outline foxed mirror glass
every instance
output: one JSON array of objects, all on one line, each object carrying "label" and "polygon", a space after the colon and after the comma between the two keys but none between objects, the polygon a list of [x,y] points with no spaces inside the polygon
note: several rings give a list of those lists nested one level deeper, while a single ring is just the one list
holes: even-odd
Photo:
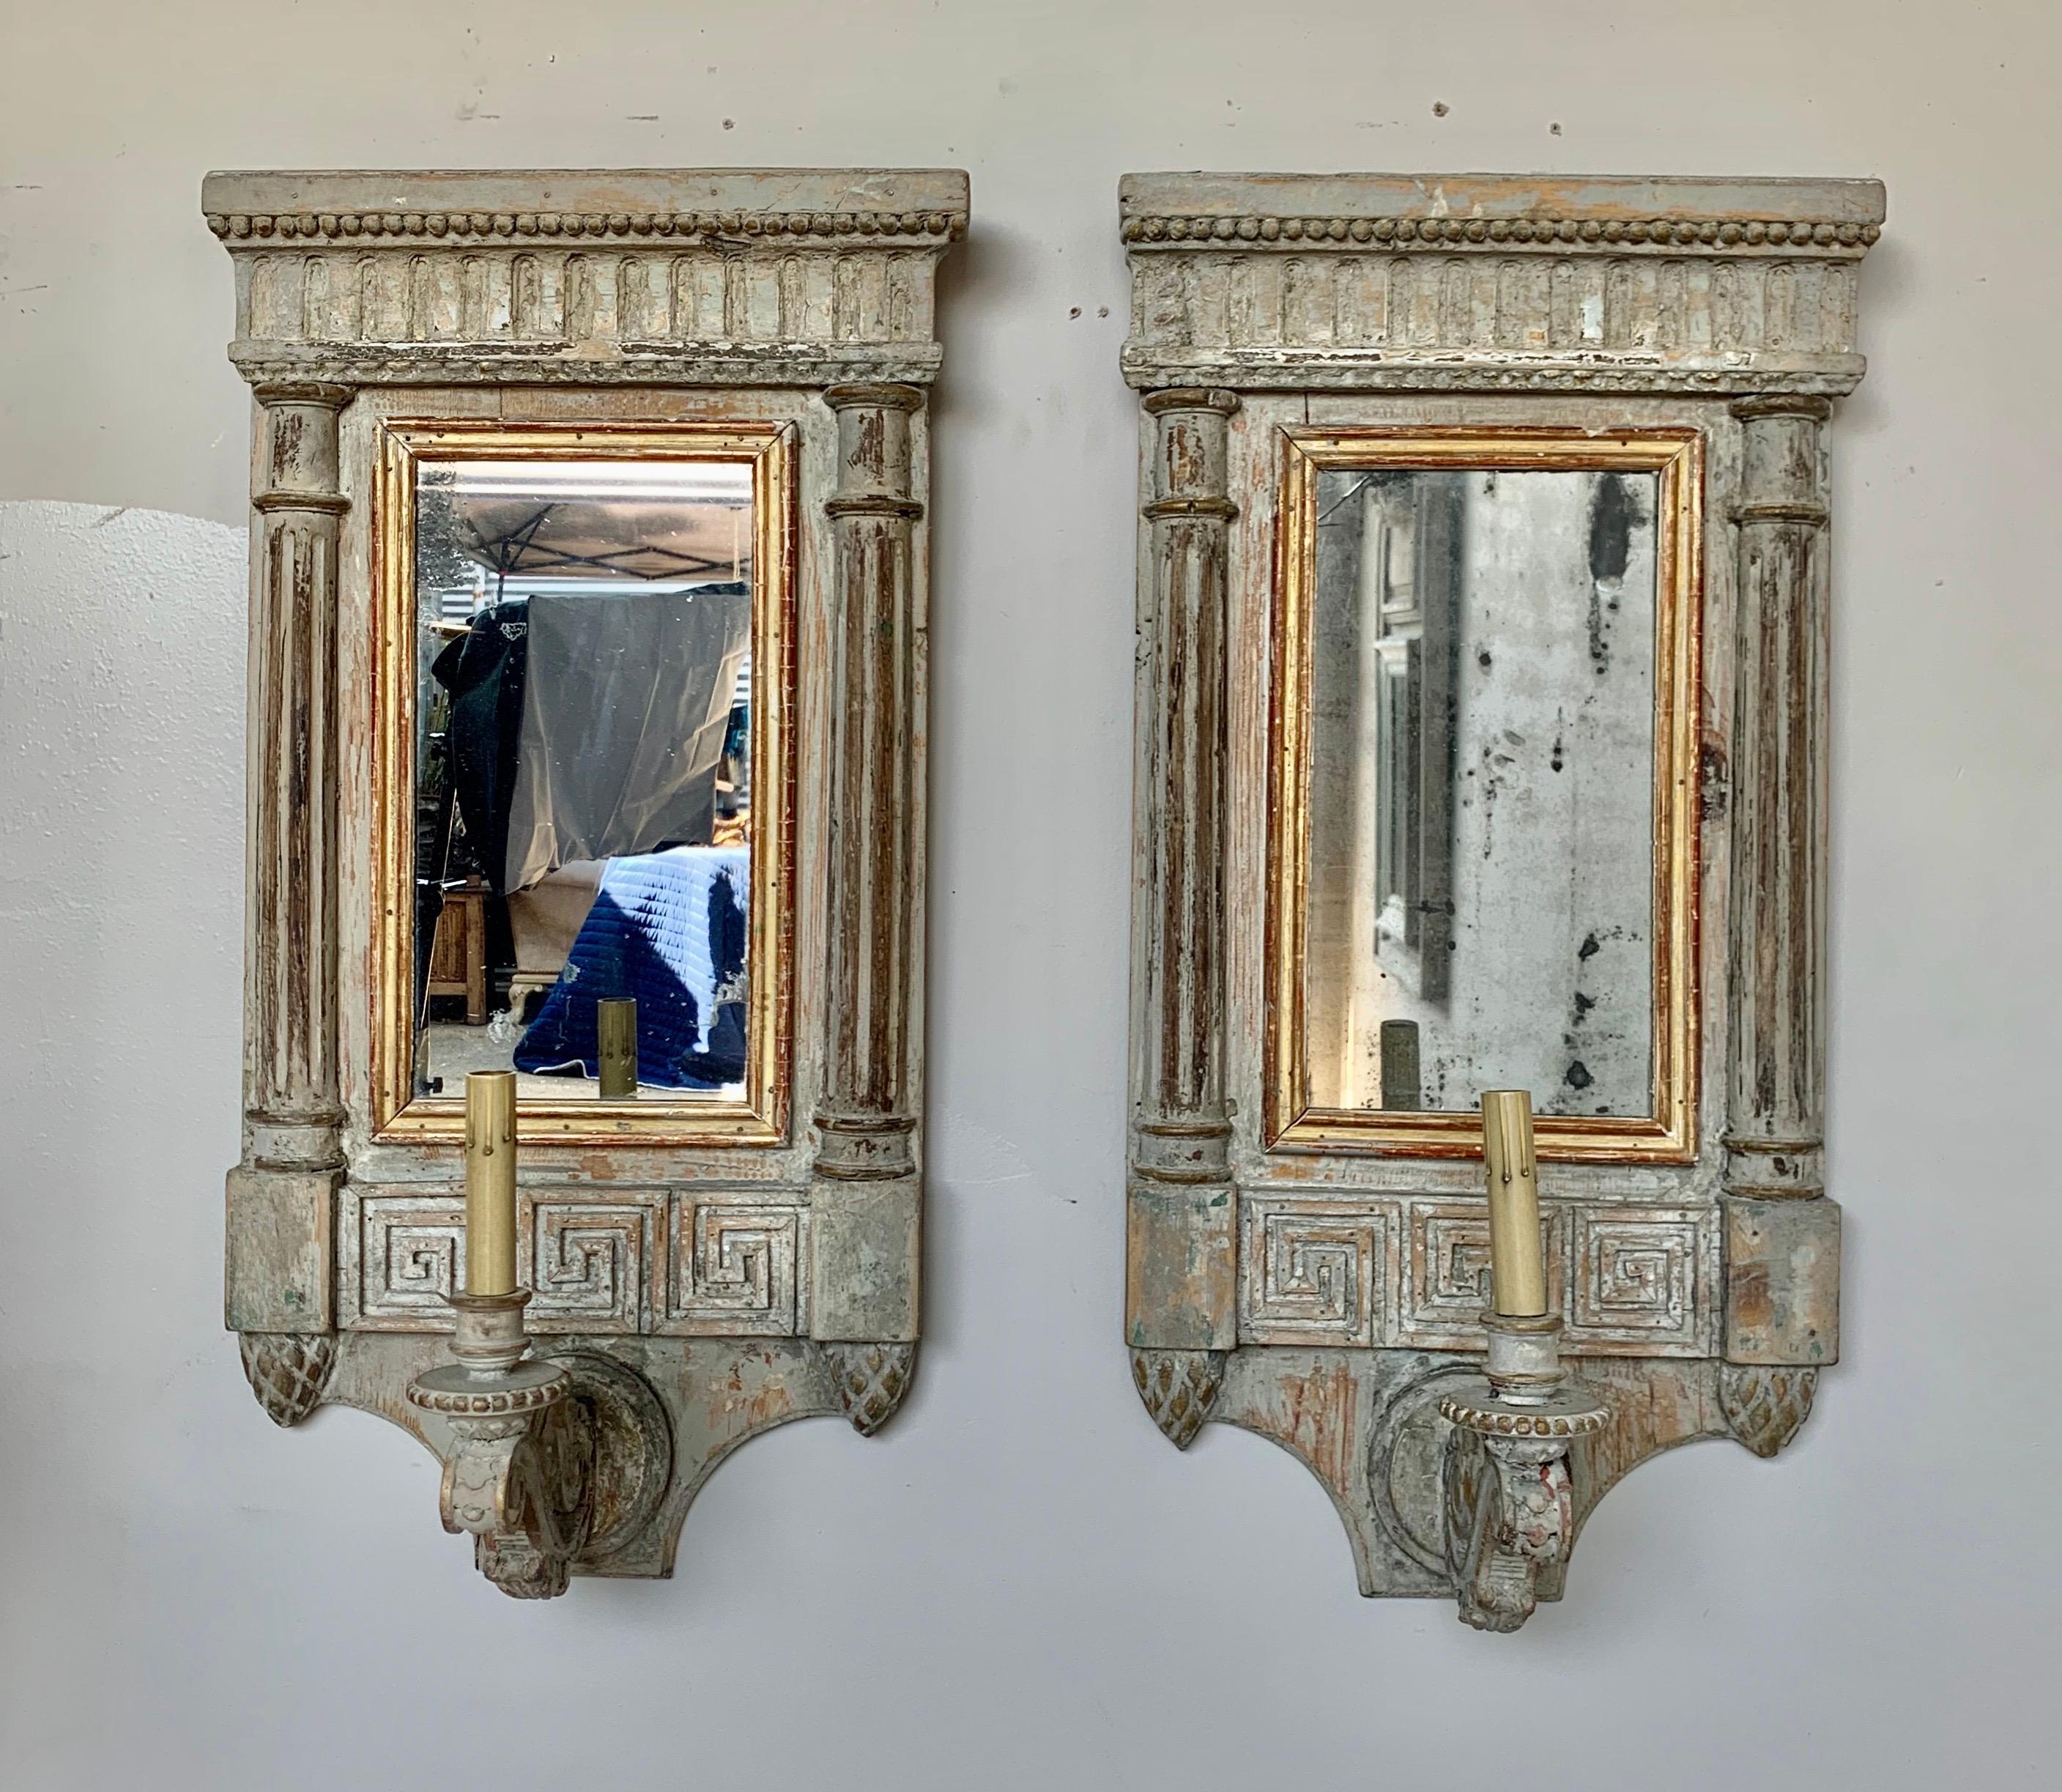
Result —
[{"label": "foxed mirror glass", "polygon": [[785,894],[790,500],[786,434],[642,428],[574,430],[388,424],[378,496],[387,642],[380,668],[387,845],[381,1115],[389,1128],[455,1124],[466,1072],[513,1068],[527,1132],[769,1133],[776,1123]]},{"label": "foxed mirror glass", "polygon": [[1373,430],[1286,433],[1274,872],[1275,1097],[1270,1142],[1460,1151],[1476,1149],[1481,1091],[1514,1087],[1533,1093],[1542,1155],[1687,1155],[1694,1087],[1691,1025],[1699,446],[1691,433],[1390,432]]}]

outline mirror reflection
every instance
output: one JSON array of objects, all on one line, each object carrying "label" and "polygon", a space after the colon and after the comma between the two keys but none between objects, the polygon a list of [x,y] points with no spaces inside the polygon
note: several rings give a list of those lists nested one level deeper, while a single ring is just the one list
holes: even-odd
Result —
[{"label": "mirror reflection", "polygon": [[471,1070],[516,1070],[520,1099],[737,1097],[746,1067],[751,826],[752,466],[748,460],[481,460],[419,462],[415,500],[417,640],[415,936],[415,1094],[456,1095]]},{"label": "mirror reflection", "polygon": [[1654,1111],[1654,806],[1658,475],[1651,472],[1328,468],[1318,477],[1309,695],[1310,785],[1305,990],[1310,1100],[1321,1108],[1471,1111],[1483,1088],[1527,1088],[1542,1115],[1643,1116]]}]

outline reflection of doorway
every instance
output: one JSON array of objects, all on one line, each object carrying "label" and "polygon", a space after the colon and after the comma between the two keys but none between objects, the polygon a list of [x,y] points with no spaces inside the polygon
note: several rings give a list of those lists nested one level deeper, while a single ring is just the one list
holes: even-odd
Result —
[{"label": "reflection of doorway", "polygon": [[1460,552],[1456,480],[1418,472],[1369,475],[1360,484],[1361,534],[1357,599],[1359,652],[1348,861],[1356,868],[1349,928],[1354,972],[1349,1026],[1364,1053],[1372,1053],[1381,1019],[1394,1007],[1382,988],[1390,979],[1414,1001],[1443,1005],[1450,984],[1451,788],[1454,769],[1454,657]]}]

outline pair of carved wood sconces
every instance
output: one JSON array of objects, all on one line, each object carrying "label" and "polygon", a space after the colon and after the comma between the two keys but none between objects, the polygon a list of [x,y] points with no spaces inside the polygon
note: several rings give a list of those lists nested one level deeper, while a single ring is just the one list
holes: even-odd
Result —
[{"label": "pair of carved wood sconces", "polygon": [[[1146,1408],[1177,1447],[1213,1418],[1279,1441],[1324,1481],[1346,1527],[1364,1593],[1456,1596],[1471,1622],[1510,1629],[1559,1588],[1576,1528],[1619,1476],[1675,1442],[1727,1435],[1768,1457],[1794,1435],[1835,1351],[1839,1216],[1822,1178],[1827,568],[1824,424],[1857,380],[1856,280],[1883,208],[1871,182],[1156,175],[1122,184],[1133,303],[1122,373],[1141,398],[1127,1348]],[[855,171],[219,175],[203,203],[236,271],[235,363],[255,394],[245,1149],[228,1182],[227,1311],[254,1392],[284,1426],[327,1401],[381,1412],[445,1459],[444,1515],[506,1591],[553,1594],[574,1574],[665,1575],[694,1493],[736,1444],[788,1419],[838,1413],[871,1434],[911,1385],[919,1333],[928,433],[935,270],[968,224],[961,173]],[[670,636],[611,634],[645,612],[720,641],[688,732],[612,766],[701,815],[614,836],[536,769],[562,749],[533,733],[547,682],[584,676],[580,644],[664,667]],[[624,868],[657,862],[724,963],[646,966],[639,1013],[685,1015],[648,1087],[612,1102],[564,1069],[593,916],[631,904]],[[515,1272],[531,1303],[462,1302],[461,1072],[519,1025],[524,1146]],[[1486,1332],[1486,1223],[1474,1091],[1494,1077],[1539,1095],[1547,1316]],[[455,729],[481,692],[523,765],[487,826]],[[584,862],[584,921],[536,976],[544,1009],[523,1015],[524,920]],[[1543,1404],[1523,1385],[1558,1372],[1558,1339],[1579,1372]],[[507,643],[523,639],[529,695],[507,683]]]}]

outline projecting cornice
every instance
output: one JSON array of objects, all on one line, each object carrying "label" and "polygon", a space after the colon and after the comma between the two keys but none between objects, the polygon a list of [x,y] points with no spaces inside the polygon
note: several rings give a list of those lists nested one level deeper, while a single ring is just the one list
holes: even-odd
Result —
[{"label": "projecting cornice", "polygon": [[1133,317],[1124,368],[1140,388],[1213,382],[1248,388],[1842,392],[1852,389],[1864,365],[1854,348],[1857,265],[1881,232],[1884,191],[1877,181],[1518,176],[1217,175],[1131,175],[1121,185],[1121,234],[1133,262]]},{"label": "projecting cornice", "polygon": [[932,328],[937,260],[965,231],[969,183],[958,171],[644,171],[215,173],[203,184],[203,212],[238,266],[238,331],[231,358],[253,383],[424,384],[482,379],[516,383],[736,384],[929,380],[940,360]]}]

